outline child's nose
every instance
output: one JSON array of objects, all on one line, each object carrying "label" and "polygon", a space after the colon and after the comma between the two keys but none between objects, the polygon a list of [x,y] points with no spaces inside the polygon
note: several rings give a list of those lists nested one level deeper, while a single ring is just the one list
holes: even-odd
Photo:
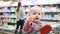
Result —
[{"label": "child's nose", "polygon": [[35,15],[38,17],[38,14]]}]

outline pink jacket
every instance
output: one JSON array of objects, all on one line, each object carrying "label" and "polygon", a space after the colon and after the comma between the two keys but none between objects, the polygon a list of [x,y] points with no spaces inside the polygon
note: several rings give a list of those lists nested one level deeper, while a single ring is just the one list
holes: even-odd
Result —
[{"label": "pink jacket", "polygon": [[[24,32],[26,32],[28,34],[33,31],[34,31],[35,25],[36,24],[32,24],[32,25],[27,22],[26,22],[23,27]],[[40,22],[40,24],[41,24],[41,23]]]}]

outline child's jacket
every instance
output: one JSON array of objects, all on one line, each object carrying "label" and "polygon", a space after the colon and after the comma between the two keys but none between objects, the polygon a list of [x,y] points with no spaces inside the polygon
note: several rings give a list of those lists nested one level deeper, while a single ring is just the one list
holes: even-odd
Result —
[{"label": "child's jacket", "polygon": [[32,24],[26,23],[24,24],[23,29],[23,34],[40,34],[39,30],[42,25],[40,24],[42,23],[35,23],[33,22]]}]

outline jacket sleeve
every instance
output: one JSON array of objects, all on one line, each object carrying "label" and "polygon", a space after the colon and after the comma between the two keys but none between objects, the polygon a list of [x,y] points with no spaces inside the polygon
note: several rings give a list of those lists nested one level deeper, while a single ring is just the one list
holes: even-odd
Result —
[{"label": "jacket sleeve", "polygon": [[33,31],[34,30],[34,26],[30,24],[29,24],[28,20],[27,23],[26,21],[23,27],[24,32],[29,33]]}]

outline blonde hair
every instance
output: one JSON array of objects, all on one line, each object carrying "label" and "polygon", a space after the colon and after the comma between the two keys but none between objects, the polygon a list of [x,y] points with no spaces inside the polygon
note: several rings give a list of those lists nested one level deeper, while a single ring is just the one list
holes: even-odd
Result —
[{"label": "blonde hair", "polygon": [[32,8],[31,6],[30,11],[33,10],[38,10],[42,11],[42,7],[36,6],[33,7]]},{"label": "blonde hair", "polygon": [[31,7],[29,13],[30,15],[32,11],[33,12],[35,10],[37,10],[43,13],[44,15],[43,8],[38,6],[33,6],[35,7]]}]

